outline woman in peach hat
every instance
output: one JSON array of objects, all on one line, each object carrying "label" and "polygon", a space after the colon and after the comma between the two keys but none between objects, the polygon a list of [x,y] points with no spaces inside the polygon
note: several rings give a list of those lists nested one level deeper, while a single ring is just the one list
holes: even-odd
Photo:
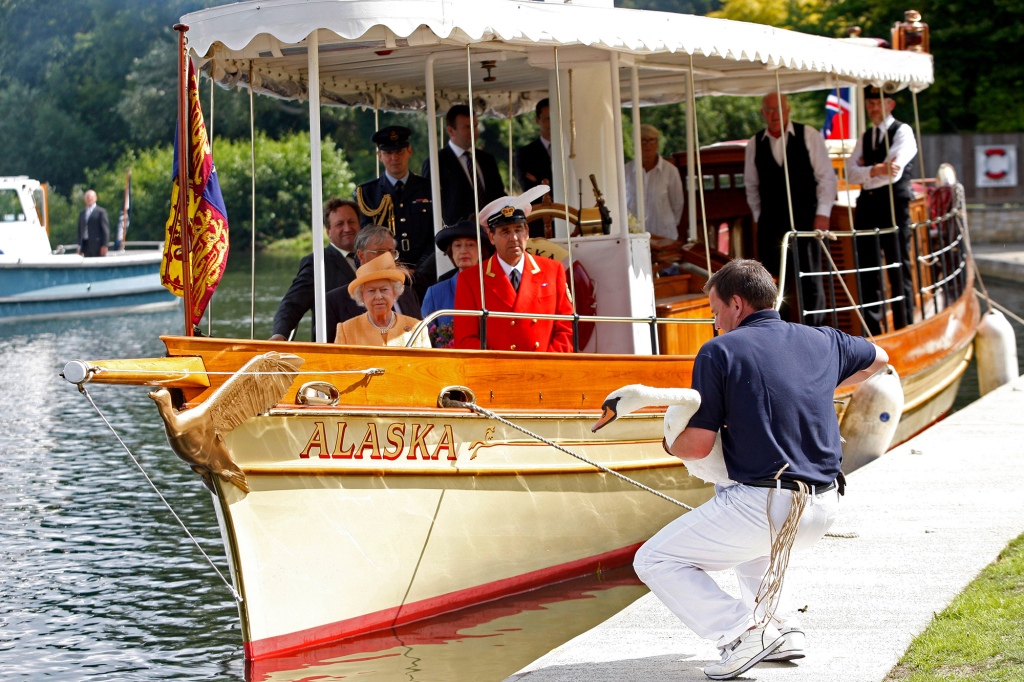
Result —
[{"label": "woman in peach hat", "polygon": [[[407,270],[396,264],[391,253],[386,252],[358,267],[355,278],[348,286],[348,292],[359,305],[367,309],[367,313],[338,324],[335,344],[377,346],[405,346],[419,320],[393,311],[394,300],[403,293]],[[428,335],[424,332],[411,344],[415,347],[430,347]]]}]

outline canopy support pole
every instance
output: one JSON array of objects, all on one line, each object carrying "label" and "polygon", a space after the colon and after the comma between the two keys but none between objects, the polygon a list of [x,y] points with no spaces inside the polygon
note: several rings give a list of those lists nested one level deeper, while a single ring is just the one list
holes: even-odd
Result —
[{"label": "canopy support pole", "polygon": [[[440,174],[438,162],[439,154],[439,145],[437,125],[438,121],[435,94],[434,64],[437,55],[431,54],[426,58],[425,67],[425,83],[428,152],[428,161],[430,169],[430,178],[432,205],[432,218],[435,235],[442,222],[442,208],[440,194]],[[437,263],[443,262],[439,258]]]},{"label": "canopy support pole", "polygon": [[[694,140],[696,119],[694,110],[696,101],[693,92],[688,92],[685,111],[686,119],[687,189],[687,200],[688,228],[687,241],[696,242],[697,219],[696,194],[697,181],[695,157],[695,147]],[[690,77],[687,90],[692,91],[694,81]]]},{"label": "canopy support pole", "polygon": [[[634,62],[631,71],[632,126],[633,130],[634,160],[634,183],[635,189],[637,218],[642,229],[646,230],[646,213],[644,185],[644,172],[641,159],[641,131],[640,98],[638,68]],[[689,106],[687,106],[687,125],[689,125]],[[624,190],[622,196],[626,196]]]},{"label": "canopy support pole", "polygon": [[625,186],[622,120],[622,107],[619,71],[620,67],[619,52],[611,51],[610,56],[611,88],[612,99],[613,129],[615,147],[618,151],[615,157],[617,186],[619,199],[618,206],[619,234],[628,242],[629,235],[628,222],[628,212]]},{"label": "canopy support pole", "polygon": [[310,118],[311,202],[311,218],[313,249],[314,291],[315,339],[317,343],[326,343],[325,271],[324,266],[323,188],[322,183],[320,98],[319,75],[319,49],[318,34],[316,29],[307,37],[309,114]]}]

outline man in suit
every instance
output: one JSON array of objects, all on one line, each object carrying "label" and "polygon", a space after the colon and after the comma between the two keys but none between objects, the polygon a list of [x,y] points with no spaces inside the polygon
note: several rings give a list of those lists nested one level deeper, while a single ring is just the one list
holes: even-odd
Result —
[{"label": "man in suit", "polygon": [[[476,121],[470,117],[470,108],[466,105],[454,105],[448,111],[446,117],[446,128],[449,139],[447,145],[438,152],[438,166],[442,207],[442,215],[445,225],[453,225],[462,219],[472,219],[478,210],[492,201],[505,195],[503,183],[495,158],[490,154],[478,148],[475,153],[476,182],[478,201],[474,201],[473,182],[474,155],[471,150],[473,143],[473,133]],[[425,178],[430,178],[429,159],[424,162],[421,172]]]},{"label": "man in suit", "polygon": [[[535,115],[540,131],[540,136],[532,142],[516,150],[514,158],[515,174],[523,193],[539,185],[552,186],[551,125],[549,99],[545,97],[536,104]],[[530,237],[544,237],[544,225],[542,220],[536,220],[530,223]]]},{"label": "man in suit", "polygon": [[[813,127],[790,121],[787,97],[772,93],[763,97],[761,112],[767,126],[752,137],[746,147],[744,179],[747,200],[757,227],[758,259],[777,280],[780,274],[781,244],[786,233],[790,231],[790,202],[787,198],[787,189],[791,194],[793,225],[797,231],[828,230],[831,212],[836,196],[837,180],[822,135]],[[821,278],[801,278],[801,307],[805,310],[821,310],[827,305]],[[797,239],[794,247],[800,247],[799,258],[802,271],[823,271],[820,246],[813,239]],[[819,315],[803,319],[810,324],[823,321]],[[787,188],[786,175],[788,167],[789,183]],[[793,310],[797,300],[793,294]]]},{"label": "man in suit", "polygon": [[78,224],[78,253],[87,257],[94,257],[105,256],[108,250],[109,234],[109,222],[106,210],[97,205],[97,195],[95,191],[90,189],[84,194],[84,202],[86,207],[80,214]]},{"label": "man in suit", "polygon": [[[851,156],[855,161],[848,169],[848,181],[862,185],[857,201],[854,230],[869,230],[892,227],[894,223],[899,232],[882,235],[877,240],[872,237],[858,237],[857,244],[859,267],[863,269],[879,267],[878,249],[884,252],[885,264],[898,266],[887,271],[890,287],[890,297],[902,297],[891,304],[894,331],[913,323],[915,300],[911,268],[911,238],[909,205],[913,195],[911,180],[918,151],[915,137],[910,126],[895,119],[892,114],[896,101],[887,95],[883,104],[881,91],[875,86],[866,86],[865,91],[865,109],[873,124],[860,139]],[[880,272],[858,273],[861,304],[877,303],[885,299]],[[874,335],[882,333],[885,305],[875,305],[862,309],[869,331]]]},{"label": "man in suit", "polygon": [[357,186],[355,193],[363,227],[373,224],[386,226],[395,237],[400,260],[417,272],[415,286],[421,298],[428,287],[436,281],[436,270],[429,267],[429,262],[434,254],[434,228],[430,181],[409,171],[409,164],[412,154],[410,139],[412,131],[404,126],[388,126],[376,132],[371,139],[378,146],[377,155],[385,170],[383,176]]},{"label": "man in suit", "polygon": [[[325,305],[327,322],[326,333],[327,343],[333,343],[337,329],[337,325],[366,312],[350,295],[347,284],[327,292]],[[390,253],[394,258],[397,254],[395,238],[385,226],[371,225],[361,229],[355,240],[357,263],[364,264],[386,253]],[[393,309],[400,314],[419,319],[422,317],[419,297],[407,280],[403,293],[395,301]]]},{"label": "man in suit", "polygon": [[[358,209],[353,201],[333,197],[324,204],[324,221],[330,244],[324,250],[324,268],[325,292],[345,286],[355,278],[355,271],[358,266],[355,250],[356,237],[360,229]],[[280,304],[274,318],[273,333],[269,340],[285,340],[290,338],[305,313],[314,308],[314,287],[313,254],[309,254],[301,260],[298,272]],[[334,335],[334,327],[327,326],[327,341],[331,342]],[[312,340],[315,340],[315,320],[314,316]]]},{"label": "man in suit", "polygon": [[[463,310],[481,310],[481,279],[486,310],[493,312],[572,315],[573,307],[562,264],[546,258],[535,258],[524,250],[528,237],[527,216],[536,191],[516,197],[503,197],[488,205],[481,213],[481,224],[486,223],[488,237],[496,250],[495,255],[480,264],[460,273],[456,287],[455,309]],[[490,317],[486,324],[486,348],[492,350],[511,350],[547,352],[573,352],[572,327],[568,320],[520,319]],[[456,316],[454,324],[455,347],[459,348],[480,349],[480,318]]]}]

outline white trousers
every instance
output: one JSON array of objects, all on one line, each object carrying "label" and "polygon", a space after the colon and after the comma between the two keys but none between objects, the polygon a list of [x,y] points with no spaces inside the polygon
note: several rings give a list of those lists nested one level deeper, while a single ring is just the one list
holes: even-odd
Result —
[{"label": "white trousers", "polygon": [[[711,500],[667,525],[639,549],[633,562],[637,575],[682,622],[703,638],[714,640],[722,648],[762,619],[766,609],[771,608],[776,625],[795,626],[795,620],[788,617],[790,608],[785,581],[776,603],[756,605],[755,600],[761,581],[768,569],[771,540],[767,512],[768,494],[772,493],[771,515],[777,529],[782,525],[790,509],[792,493],[742,485],[716,486],[716,494]],[[800,550],[811,546],[825,534],[837,518],[838,494],[835,488],[827,492],[810,496],[801,518],[793,550]],[[708,572],[734,568],[742,595],[738,599],[722,590]]]}]

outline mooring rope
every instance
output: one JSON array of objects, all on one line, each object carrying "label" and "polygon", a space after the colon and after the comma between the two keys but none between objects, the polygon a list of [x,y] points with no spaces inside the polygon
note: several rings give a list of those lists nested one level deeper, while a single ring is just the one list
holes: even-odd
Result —
[{"label": "mooring rope", "polygon": [[238,603],[242,603],[243,599],[207,554],[179,516],[159,490],[151,478],[94,401],[84,385],[80,383],[77,385],[80,392],[86,397],[97,413],[107,426],[157,495],[199,551],[210,565]]},{"label": "mooring rope", "polygon": [[680,501],[674,499],[652,488],[607,467],[595,462],[519,425],[512,422],[491,411],[481,407],[475,403],[456,400],[445,396],[442,400],[442,407],[454,407],[467,409],[488,418],[499,422],[576,458],[604,472],[612,475],[628,483],[657,496],[662,499],[692,511],[694,508]]}]

